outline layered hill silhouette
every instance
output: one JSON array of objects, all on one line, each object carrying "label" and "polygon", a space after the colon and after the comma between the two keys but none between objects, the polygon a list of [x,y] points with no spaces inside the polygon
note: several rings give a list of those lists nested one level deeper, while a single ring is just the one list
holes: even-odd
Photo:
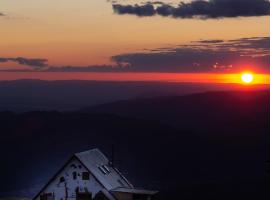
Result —
[{"label": "layered hill silhouette", "polygon": [[226,92],[209,92],[184,96],[176,96],[151,98],[135,99],[115,102],[87,108],[83,109],[83,111],[91,113],[107,113],[144,119],[156,120],[173,126],[182,129],[214,130],[218,130],[222,131],[227,129],[234,132],[234,128],[243,130],[253,128],[269,128],[268,124],[270,115],[270,91],[230,91]]},{"label": "layered hill silhouette", "polygon": [[[267,196],[270,184],[267,162],[270,158],[270,138],[269,134],[270,126],[270,92],[233,91],[235,92],[213,92],[182,96],[147,98],[123,101],[86,108],[72,112],[34,112],[20,113],[4,112],[0,113],[0,122],[1,142],[0,148],[1,158],[6,162],[1,165],[0,176],[1,193],[22,188],[37,188],[36,184],[42,186],[66,160],[73,153],[96,147],[100,148],[110,157],[111,144],[114,144],[116,151],[116,166],[136,185],[143,186],[149,188],[160,189],[159,199],[177,198],[192,199],[237,199],[241,198],[250,199]],[[28,197],[35,193],[29,190]]]}]

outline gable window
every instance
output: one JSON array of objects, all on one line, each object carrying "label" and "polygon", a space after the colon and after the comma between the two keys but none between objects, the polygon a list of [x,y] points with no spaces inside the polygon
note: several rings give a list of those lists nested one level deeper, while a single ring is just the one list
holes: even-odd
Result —
[{"label": "gable window", "polygon": [[71,167],[75,169],[76,168],[78,167],[74,164],[71,164]]},{"label": "gable window", "polygon": [[82,175],[82,180],[89,180],[90,178],[90,173],[88,172],[83,172]]},{"label": "gable window", "polygon": [[77,172],[73,172],[72,174],[73,176],[73,180],[76,180],[77,178]]},{"label": "gable window", "polygon": [[60,183],[65,182],[65,178],[64,177],[60,177],[59,181]]}]

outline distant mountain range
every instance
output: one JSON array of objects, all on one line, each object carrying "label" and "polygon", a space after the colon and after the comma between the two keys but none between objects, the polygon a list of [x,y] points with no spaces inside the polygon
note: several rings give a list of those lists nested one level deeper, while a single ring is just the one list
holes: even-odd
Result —
[{"label": "distant mountain range", "polygon": [[[13,81],[0,81],[0,111],[5,111],[7,110],[17,112],[40,111],[47,111],[54,110],[63,111],[79,109],[83,107],[96,105],[122,100],[137,98],[184,95],[201,92],[221,90],[242,89],[248,89],[245,87],[240,85],[228,84],[202,84],[184,83],[162,82],[123,82],[101,81],[81,81],[77,80],[57,81],[27,80],[17,80]],[[259,90],[270,87],[266,85],[258,85],[247,88]]]},{"label": "distant mountain range", "polygon": [[114,102],[82,109],[82,111],[92,113],[99,113],[114,114],[122,116],[132,117],[155,120],[168,124],[181,129],[194,130],[217,130],[221,132],[241,130],[249,130],[253,128],[258,129],[258,128],[269,129],[270,127],[269,121],[270,117],[270,91],[228,91],[226,92],[210,92],[195,94],[184,96],[174,96],[138,99],[127,100]]},{"label": "distant mountain range", "polygon": [[[65,161],[73,153],[95,147],[101,148],[110,158],[111,145],[114,144],[116,151],[116,166],[120,168],[129,179],[137,185],[161,190],[160,199],[166,199],[173,196],[185,199],[250,199],[267,197],[270,185],[268,170],[268,160],[270,160],[270,91],[232,91],[230,92],[211,92],[182,96],[170,96],[150,98],[139,98],[83,108],[77,111],[67,112],[34,112],[20,113],[4,112],[0,113],[0,122],[1,142],[0,149],[1,159],[6,162],[0,166],[0,194],[10,190],[16,191],[46,182],[50,177]],[[34,192],[29,191],[28,197]]]}]

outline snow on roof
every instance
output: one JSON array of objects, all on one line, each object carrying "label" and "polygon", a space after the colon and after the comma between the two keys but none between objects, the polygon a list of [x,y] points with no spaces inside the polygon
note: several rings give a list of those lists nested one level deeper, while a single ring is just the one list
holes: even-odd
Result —
[{"label": "snow on roof", "polygon": [[98,180],[108,191],[121,187],[126,188],[132,189],[133,187],[131,183],[116,169],[110,165],[109,161],[106,157],[100,150],[96,149],[91,150],[79,153],[74,154],[82,163]]},{"label": "snow on roof", "polygon": [[157,193],[158,193],[158,191],[146,190],[142,189],[128,188],[122,188],[124,187],[120,188],[122,187],[111,190],[111,192],[118,192],[127,193],[140,194],[153,195]]}]

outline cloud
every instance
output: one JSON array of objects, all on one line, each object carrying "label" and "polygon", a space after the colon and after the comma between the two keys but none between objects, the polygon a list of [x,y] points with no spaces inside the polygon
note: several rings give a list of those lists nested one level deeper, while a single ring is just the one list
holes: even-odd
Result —
[{"label": "cloud", "polygon": [[[152,49],[147,49],[140,52],[126,53],[112,56],[111,59],[114,64],[108,65],[71,66],[46,66],[47,59],[27,59],[27,65],[34,66],[30,70],[34,71],[53,72],[167,72],[190,73],[231,73],[246,69],[246,67],[257,72],[270,72],[269,64],[270,62],[270,37],[255,37],[251,38],[245,38],[233,40],[203,40],[195,41],[185,45],[176,45],[172,47],[164,47]],[[26,60],[15,58],[0,58],[0,62],[15,61],[21,64],[26,64]]]},{"label": "cloud", "polygon": [[222,40],[203,40],[192,42],[186,45],[177,45],[174,47],[165,47],[145,50],[141,52],[115,55],[111,59],[116,64],[112,65],[82,66],[64,66],[60,67],[54,66],[49,67],[44,71],[57,72],[160,72],[201,73],[203,72],[208,73],[212,72],[214,73],[218,72],[227,73],[237,72],[243,68],[243,67],[250,66],[256,71],[269,71],[268,65],[270,62],[270,37],[263,37],[259,38],[244,38],[236,40],[230,40],[226,41]]},{"label": "cloud", "polygon": [[216,19],[221,18],[246,17],[261,16],[265,16],[270,15],[270,0],[208,0],[210,1],[202,0],[195,0],[188,3],[181,2],[178,6],[173,6],[170,4],[162,3],[162,2],[158,4],[154,3],[148,2],[144,4],[126,5],[118,4],[116,3],[112,5],[114,12],[120,15],[128,14],[132,15],[136,15],[141,17],[146,16],[152,16],[157,15],[165,17],[184,18]]},{"label": "cloud", "polygon": [[83,66],[60,66],[62,67],[52,66],[48,67],[45,71],[48,72],[128,72],[133,70],[131,69],[129,64],[118,63],[120,64],[112,65],[101,65]]},{"label": "cloud", "polygon": [[245,38],[237,40],[231,40],[227,41],[219,40],[205,40],[194,42],[188,45],[182,45],[174,47],[154,49],[142,52],[118,55],[112,57],[112,60],[118,63],[124,62],[129,64],[129,69],[136,71],[143,71],[174,72],[234,72],[238,71],[242,68],[248,66],[254,67],[254,70],[261,71],[269,71],[270,55],[270,37],[263,37],[261,38]]},{"label": "cloud", "polygon": [[153,16],[156,12],[154,6],[151,4],[149,3],[145,5],[133,5],[135,6],[129,5],[123,6],[119,4],[117,4],[113,5],[114,10],[118,12],[116,13],[123,14],[131,14],[139,16]]},{"label": "cloud", "polygon": [[46,67],[47,65],[47,59],[43,59],[37,58],[33,59],[21,57],[11,58],[1,58],[0,56],[0,63],[11,62],[9,61],[14,62],[15,62],[21,65],[25,65],[35,68],[39,68]]},{"label": "cloud", "polygon": [[223,43],[225,41],[221,40],[201,40],[196,42],[209,44],[219,43]]}]

